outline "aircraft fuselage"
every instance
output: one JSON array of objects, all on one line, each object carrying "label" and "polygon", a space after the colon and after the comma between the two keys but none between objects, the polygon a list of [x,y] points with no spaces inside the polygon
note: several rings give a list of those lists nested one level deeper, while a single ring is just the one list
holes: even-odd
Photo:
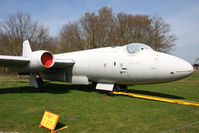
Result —
[{"label": "aircraft fuselage", "polygon": [[[190,75],[193,71],[192,66],[187,62],[177,57],[163,53],[154,51],[155,50],[147,49],[131,54],[126,49],[126,45],[121,47],[111,47],[88,50],[81,51],[54,55],[54,58],[71,59],[75,61],[73,68],[69,70],[66,70],[65,74],[68,75],[70,72],[71,78],[69,77],[59,76],[64,78],[59,81],[67,81],[74,83],[88,84],[89,81],[96,82],[104,83],[125,84],[143,84],[156,83],[167,82],[177,80],[185,77]],[[48,75],[48,79],[50,79],[50,76]],[[51,77],[55,78],[55,76]]]}]

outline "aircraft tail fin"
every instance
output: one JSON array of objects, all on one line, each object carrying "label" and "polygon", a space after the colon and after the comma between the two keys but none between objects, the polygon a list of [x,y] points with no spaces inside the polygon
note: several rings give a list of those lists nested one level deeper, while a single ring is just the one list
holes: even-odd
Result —
[{"label": "aircraft tail fin", "polygon": [[22,55],[23,57],[27,57],[31,54],[29,53],[32,53],[32,51],[28,40],[26,40],[23,42],[23,46]]}]

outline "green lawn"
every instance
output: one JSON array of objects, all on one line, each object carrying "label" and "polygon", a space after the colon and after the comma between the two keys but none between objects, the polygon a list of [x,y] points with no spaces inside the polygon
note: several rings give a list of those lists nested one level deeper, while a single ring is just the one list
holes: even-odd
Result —
[{"label": "green lawn", "polygon": [[[20,79],[14,76],[0,76],[0,131],[7,132],[34,133],[50,133],[46,128],[39,128],[40,121],[45,110],[51,111],[60,115],[58,126],[65,125],[69,126],[69,128],[58,132],[62,133],[66,132],[67,133],[71,132],[78,133],[126,133],[151,133],[162,132],[183,127],[185,126],[199,121],[199,107],[193,106],[188,106],[141,99],[134,98],[126,96],[108,97],[104,92],[98,91],[90,91],[91,86],[74,85],[57,82],[50,82],[46,83],[46,91],[42,93],[35,92],[33,88],[29,86],[27,79]],[[199,72],[194,72],[191,76],[183,80],[169,83],[151,85],[129,86],[127,91],[156,96],[160,96],[185,100],[198,101],[199,103]],[[199,123],[174,131],[175,133],[194,132],[192,133],[199,132]]]}]

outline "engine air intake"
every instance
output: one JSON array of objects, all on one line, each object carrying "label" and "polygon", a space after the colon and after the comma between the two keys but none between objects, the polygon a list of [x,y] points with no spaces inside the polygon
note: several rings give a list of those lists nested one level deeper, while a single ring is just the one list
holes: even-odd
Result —
[{"label": "engine air intake", "polygon": [[47,52],[45,52],[41,57],[41,61],[44,66],[47,67],[51,67],[51,66],[53,63],[53,58],[51,53]]}]

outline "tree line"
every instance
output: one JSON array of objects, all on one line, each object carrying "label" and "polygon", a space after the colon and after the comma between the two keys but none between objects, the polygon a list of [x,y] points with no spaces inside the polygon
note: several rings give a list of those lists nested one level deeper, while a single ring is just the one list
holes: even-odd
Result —
[{"label": "tree line", "polygon": [[112,8],[103,7],[97,11],[99,12],[86,12],[81,18],[76,21],[68,23],[62,26],[58,35],[56,36],[51,36],[48,28],[40,24],[38,20],[33,20],[31,14],[18,11],[16,14],[12,14],[0,23],[0,54],[15,55],[21,55],[23,41],[28,39],[30,43],[33,50],[45,49],[55,53],[74,51],[86,49],[96,48],[110,46],[120,46],[125,45],[129,43],[144,43],[150,46],[154,49],[158,51],[165,52],[169,52],[175,44],[176,37],[171,33],[170,25],[164,21],[161,17],[157,16],[139,15],[128,14],[122,12],[117,14],[113,13]]}]

